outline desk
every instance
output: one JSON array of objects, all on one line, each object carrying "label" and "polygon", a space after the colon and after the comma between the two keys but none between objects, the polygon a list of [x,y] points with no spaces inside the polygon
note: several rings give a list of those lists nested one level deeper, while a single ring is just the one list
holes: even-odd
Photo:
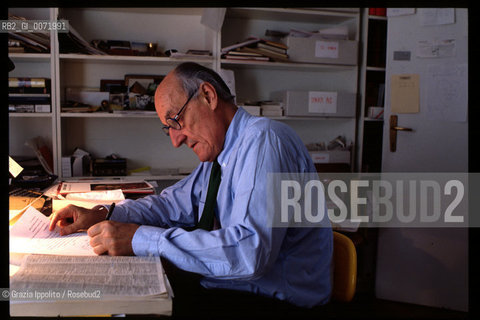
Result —
[{"label": "desk", "polygon": [[[108,292],[112,289],[103,288],[100,281],[98,287],[91,284],[90,275],[97,274],[88,271],[84,280],[76,281],[70,285],[65,285],[63,281],[54,281],[49,285],[40,285],[36,288],[35,282],[20,282],[15,285],[16,293],[11,289],[10,310],[10,316],[74,316],[124,314],[149,314],[169,316],[172,314],[172,301],[167,294],[139,296],[122,295],[114,296],[101,296],[105,291]],[[151,273],[152,263],[143,265],[141,257],[128,257],[113,260],[125,266],[117,268],[108,267],[113,257],[100,256],[98,257],[88,257],[103,260],[108,260],[99,263],[107,266],[112,273],[120,272],[119,277],[124,279],[114,284],[119,284],[128,291],[136,291],[135,284],[143,283],[130,278],[130,273],[123,273],[127,270],[134,270],[139,267]],[[33,278],[27,277],[27,279],[43,278],[43,272],[38,273],[38,266],[46,266],[43,261],[50,261],[51,258],[42,255],[29,257],[41,263],[27,263],[24,268],[32,271],[27,274],[38,275]],[[78,268],[85,270],[83,266],[85,260],[80,260],[71,264],[72,268],[66,264],[68,273],[76,274]],[[26,254],[10,253],[11,264],[18,264]],[[63,257],[59,260],[55,260],[55,264],[61,263],[62,265],[71,258]],[[57,277],[58,268],[51,264],[53,274]],[[83,298],[77,294],[83,294],[84,292],[91,296]],[[111,287],[112,280],[102,281]],[[73,292],[77,297],[68,297],[69,292]],[[122,283],[131,283],[134,285],[123,287]],[[22,298],[21,293],[30,295]],[[105,271],[100,271],[99,276],[103,275]],[[140,261],[140,265],[131,260]],[[91,270],[103,270],[95,267]],[[125,269],[126,260],[129,267]],[[171,292],[167,284],[167,292]],[[41,293],[45,297],[38,297]],[[60,272],[59,277],[64,275]],[[67,279],[71,276],[65,275]],[[45,280],[47,284],[50,280]],[[79,275],[84,273],[80,271]],[[24,262],[33,260],[29,259]]]},{"label": "desk", "polygon": [[172,299],[147,299],[135,301],[111,301],[98,299],[100,300],[81,300],[83,301],[73,300],[68,301],[63,300],[47,302],[43,301],[19,302],[10,302],[10,316],[76,316],[99,315],[122,314],[150,314],[167,316],[171,316],[172,312]]},{"label": "desk", "polygon": [[[82,299],[56,299],[44,300],[31,297],[27,299],[10,299],[10,316],[77,316],[100,315],[123,314],[134,314],[171,316],[172,312],[172,300],[165,295],[161,296],[145,296],[128,299],[122,296],[116,297],[105,297]],[[19,265],[21,260],[24,255],[20,254],[10,253],[10,263],[13,265]],[[18,289],[18,292],[28,292],[31,284],[28,280],[26,289]],[[55,283],[52,286],[53,291],[58,292],[64,291],[67,289],[61,289],[55,290]],[[122,284],[122,288],[134,288],[134,286],[130,287]],[[130,278],[131,271],[124,274]],[[35,291],[31,289],[31,295],[33,296]],[[92,256],[95,259],[100,259],[101,257]],[[43,277],[43,271],[38,274]],[[82,266],[81,270],[86,270]],[[130,283],[129,279],[126,283]]]},{"label": "desk", "polygon": [[[146,294],[152,290],[151,286],[143,287],[142,283],[154,283],[155,279],[147,276],[156,270],[163,269],[155,261],[147,260],[143,257],[117,257],[99,256],[77,257],[72,261],[72,257],[39,255],[30,257],[29,254],[11,253],[9,262],[13,265],[19,265],[23,258],[25,265],[19,270],[31,270],[26,274],[18,274],[14,288],[17,292],[10,291],[10,316],[66,316],[128,314],[148,314],[170,316],[172,312],[172,301],[169,294]],[[51,274],[55,277],[66,277],[62,281],[44,279],[44,268],[50,268]],[[107,293],[119,290],[108,288],[113,284],[121,286],[123,294],[112,296]],[[103,276],[108,273],[108,278],[95,280],[96,286],[92,281],[92,276]],[[139,290],[134,288],[139,285],[146,289],[141,289],[142,295],[130,294]],[[79,280],[69,281],[76,275],[80,276]],[[167,292],[171,292],[169,284],[165,283]],[[87,293],[91,296],[79,296],[78,294]],[[113,272],[116,276],[114,281],[110,276]],[[78,296],[72,297],[68,296],[70,292]],[[36,286],[39,276],[42,280]],[[68,272],[58,272],[61,269]],[[21,293],[29,295],[22,297]],[[112,266],[112,262],[119,265]],[[97,262],[91,262],[93,258]],[[41,293],[44,297],[38,297]],[[158,289],[153,289],[155,293]]]}]

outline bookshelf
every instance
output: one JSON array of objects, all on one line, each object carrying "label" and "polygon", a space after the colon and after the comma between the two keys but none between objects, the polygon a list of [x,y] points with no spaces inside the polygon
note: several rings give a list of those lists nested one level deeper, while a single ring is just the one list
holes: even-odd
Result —
[{"label": "bookshelf", "polygon": [[[201,23],[203,8],[21,8],[8,11],[32,19],[66,19],[87,42],[96,39],[111,39],[157,43],[159,50],[176,49],[183,52],[189,49],[211,50],[212,56],[205,58],[195,58],[189,59],[218,71],[222,68],[235,71],[236,100],[270,100],[272,92],[284,90],[310,90],[339,91],[358,94],[360,65],[319,64],[313,63],[233,61],[222,59],[220,53],[222,47],[243,40],[251,35],[262,36],[267,28],[287,31],[291,29],[314,30],[338,26],[347,26],[349,39],[359,41],[363,38],[360,26],[360,10],[343,8],[316,9],[260,8],[228,8],[221,30],[214,31]],[[8,76],[40,76],[52,79],[52,114],[10,114],[10,155],[31,155],[24,145],[25,139],[40,135],[47,141],[53,152],[55,173],[61,177],[61,157],[71,155],[76,147],[86,150],[94,157],[104,157],[113,153],[128,159],[128,170],[148,166],[159,171],[166,171],[176,168],[194,168],[198,163],[197,156],[186,147],[172,148],[169,138],[162,133],[160,120],[155,114],[68,113],[61,112],[61,104],[66,100],[65,88],[99,88],[101,79],[123,79],[126,74],[164,75],[187,59],[167,57],[103,55],[92,55],[76,53],[65,53],[59,40],[57,32],[51,31],[51,54],[32,54],[10,53],[17,68]],[[360,142],[356,139],[357,117],[344,118],[336,117],[284,117],[273,118],[289,124],[300,136],[305,143],[320,142],[327,143],[340,134],[355,146]]]},{"label": "bookshelf", "polygon": [[383,95],[385,83],[386,44],[387,26],[387,17],[383,16],[369,15],[367,7],[362,10],[362,33],[364,36],[363,42],[365,45],[362,51],[360,77],[360,90],[361,94],[360,109],[360,113],[358,119],[358,136],[361,143],[357,147],[357,160],[356,167],[358,171],[365,172],[380,172],[382,160],[383,119],[376,119],[369,116],[368,109],[371,106],[384,106],[384,99]]},{"label": "bookshelf", "polygon": [[[350,65],[318,63],[243,61],[220,59],[221,68],[234,70],[235,74],[237,103],[264,100],[275,100],[275,92],[288,90],[297,91],[333,91],[357,94],[358,80],[358,65]],[[349,39],[359,41],[360,37],[360,20],[359,9],[341,10],[310,9],[262,8],[228,8],[221,32],[221,48],[226,47],[246,39],[251,36],[276,41],[282,41],[265,35],[266,30],[288,32],[292,29],[311,31],[341,26],[346,27]],[[340,135],[345,137],[348,143],[356,144],[355,137],[356,124],[355,117],[347,118],[333,117],[313,117],[309,116],[299,117],[284,116],[272,118],[286,123],[296,131],[305,144],[322,142],[326,144]]]},{"label": "bookshelf", "polygon": [[[54,168],[57,164],[56,160],[58,156],[54,139],[56,132],[56,120],[55,122],[56,111],[52,106],[52,111],[48,113],[9,113],[9,154],[35,157],[34,151],[25,145],[26,140],[39,136],[51,151],[54,159]],[[51,49],[49,53],[10,53],[9,57],[15,65],[15,69],[9,72],[9,77],[26,77],[53,78],[55,57]],[[53,9],[47,8],[10,8],[8,12],[15,15],[28,17],[32,20],[49,20],[53,15]],[[50,43],[52,43],[54,36],[53,32],[50,32]]]},{"label": "bookshelf", "polygon": [[[361,32],[363,36],[362,41],[364,45],[361,52],[359,78],[360,106],[357,121],[357,135],[359,143],[357,145],[356,171],[363,172],[381,172],[383,129],[384,123],[383,119],[373,119],[368,116],[368,106],[379,105],[379,85],[385,83],[385,71],[387,18],[382,16],[369,15],[369,8],[363,8],[361,13],[362,19]],[[359,228],[353,237],[357,239],[358,244],[356,245],[358,261],[357,272],[357,294],[371,296],[375,295],[375,277],[378,229],[374,228]],[[366,208],[361,215],[367,215]],[[385,103],[380,96],[381,104]]]},{"label": "bookshelf", "polygon": [[[58,143],[59,153],[65,156],[71,154],[75,147],[79,147],[100,158],[114,153],[127,159],[127,169],[149,166],[153,169],[167,170],[176,167],[194,168],[198,162],[197,157],[186,148],[172,149],[169,138],[164,135],[161,129],[162,124],[156,115],[95,113],[87,114],[61,113],[59,131],[58,135],[61,139]],[[176,49],[183,52],[189,49],[199,49],[215,51],[215,33],[200,23],[202,8],[127,8],[88,8],[80,9],[58,8],[59,16],[69,20],[78,32],[88,41],[96,39],[110,39],[158,43],[159,50]],[[66,87],[98,88],[102,79],[122,79],[127,74],[165,75],[177,65],[186,60],[167,57],[137,56],[92,55],[59,52],[60,102],[65,100],[64,94]],[[214,61],[212,57],[208,59],[192,59],[208,67],[214,67]],[[78,134],[72,134],[72,130]]]}]

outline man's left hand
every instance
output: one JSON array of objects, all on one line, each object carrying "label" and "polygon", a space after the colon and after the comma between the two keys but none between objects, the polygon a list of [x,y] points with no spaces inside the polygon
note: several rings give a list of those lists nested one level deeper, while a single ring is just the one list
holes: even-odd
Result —
[{"label": "man's left hand", "polygon": [[121,256],[134,255],[133,249],[131,243],[134,235],[139,226],[138,224],[123,223],[112,221],[102,221],[90,227],[87,232],[90,237],[90,244],[96,254],[106,254],[114,256]]}]

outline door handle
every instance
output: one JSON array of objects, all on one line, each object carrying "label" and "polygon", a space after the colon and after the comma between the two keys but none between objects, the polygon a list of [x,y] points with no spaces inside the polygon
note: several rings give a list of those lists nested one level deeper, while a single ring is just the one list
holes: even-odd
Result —
[{"label": "door handle", "polygon": [[396,151],[397,137],[397,131],[402,131],[411,132],[414,130],[411,128],[401,127],[397,125],[398,123],[398,116],[396,115],[391,115],[390,118],[390,149],[391,153]]}]

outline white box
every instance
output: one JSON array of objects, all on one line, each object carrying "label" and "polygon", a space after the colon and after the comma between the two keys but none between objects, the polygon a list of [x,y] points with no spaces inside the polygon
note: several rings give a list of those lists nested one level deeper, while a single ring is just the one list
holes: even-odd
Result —
[{"label": "white box", "polygon": [[243,105],[242,108],[246,111],[252,115],[256,116],[260,116],[261,114],[261,110],[260,106],[247,106]]},{"label": "white box", "polygon": [[358,42],[353,40],[328,40],[316,38],[286,37],[285,43],[288,47],[287,51],[289,58],[292,62],[319,63],[326,64],[357,65],[358,61]]},{"label": "white box", "polygon": [[326,91],[294,91],[289,90],[272,93],[272,97],[283,101],[285,116],[308,116],[331,117],[355,117],[356,107],[356,94],[350,93]]},{"label": "white box", "polygon": [[70,156],[66,156],[68,157],[62,157],[61,160],[62,173],[62,177],[72,177],[72,157]]},{"label": "white box", "polygon": [[43,105],[35,105],[35,112],[40,113],[50,113],[51,111],[51,105],[45,104],[46,105],[41,104]]},{"label": "white box", "polygon": [[109,101],[109,92],[102,92],[97,89],[77,88],[66,88],[66,100],[70,100],[87,104],[94,106],[100,106],[103,100]]}]

